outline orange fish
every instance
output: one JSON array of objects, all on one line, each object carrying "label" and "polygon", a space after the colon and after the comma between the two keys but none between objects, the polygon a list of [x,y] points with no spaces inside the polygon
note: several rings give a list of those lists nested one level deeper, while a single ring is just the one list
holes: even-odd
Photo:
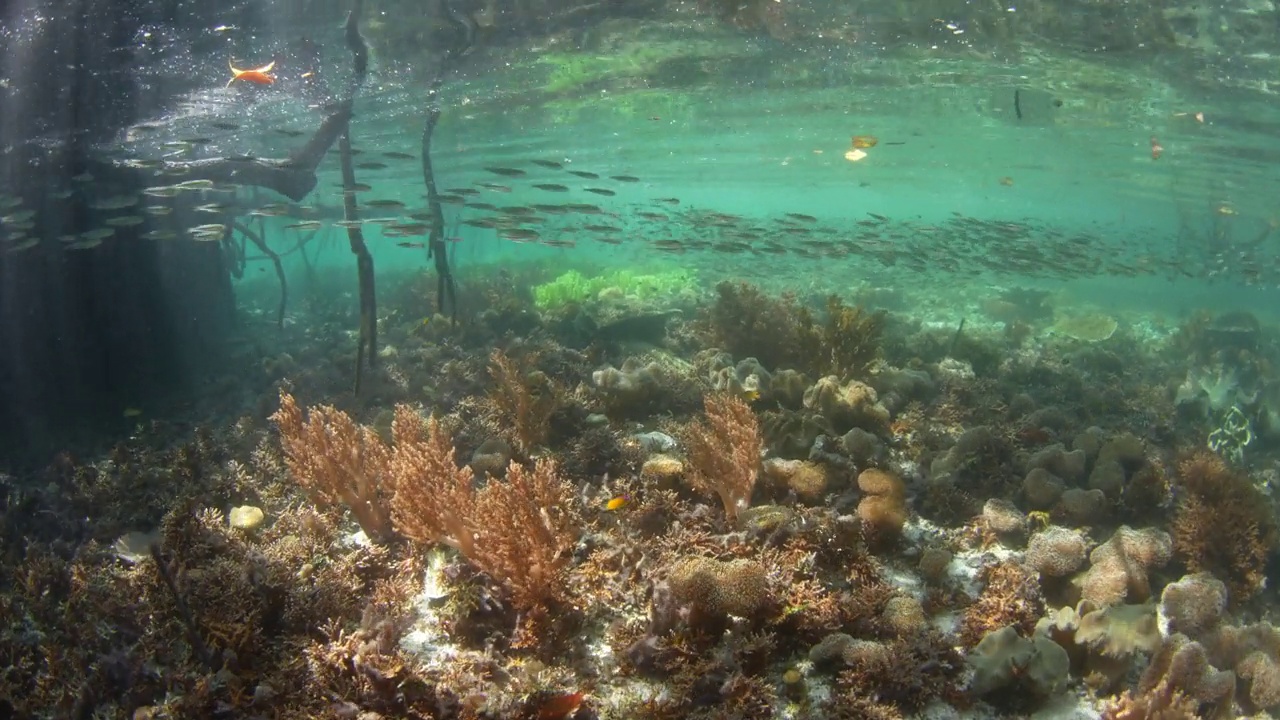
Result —
[{"label": "orange fish", "polygon": [[227,82],[227,87],[238,80],[263,85],[269,85],[274,83],[274,79],[270,74],[275,64],[275,60],[259,68],[249,69],[238,69],[229,61],[229,68],[234,76]]},{"label": "orange fish", "polygon": [[1150,140],[1151,148],[1151,156],[1153,161],[1159,159],[1163,153],[1164,149],[1155,136],[1151,136]]},{"label": "orange fish", "polygon": [[878,140],[875,136],[869,135],[857,135],[852,137],[852,147],[855,149],[868,149],[874,147],[878,144]]}]

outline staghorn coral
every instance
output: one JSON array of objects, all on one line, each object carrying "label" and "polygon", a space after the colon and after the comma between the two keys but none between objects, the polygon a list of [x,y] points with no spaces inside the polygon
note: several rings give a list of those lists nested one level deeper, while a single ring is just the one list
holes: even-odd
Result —
[{"label": "staghorn coral", "polygon": [[1238,604],[1259,592],[1265,582],[1267,561],[1277,544],[1277,527],[1267,500],[1247,478],[1233,471],[1217,456],[1207,452],[1199,452],[1184,459],[1179,465],[1178,481],[1183,492],[1171,528],[1176,551],[1192,572],[1210,572],[1227,584],[1231,601]]},{"label": "staghorn coral", "polygon": [[386,542],[394,539],[389,500],[395,489],[394,477],[390,471],[390,452],[374,431],[356,424],[347,414],[331,406],[312,407],[305,419],[293,396],[281,391],[279,410],[270,417],[279,427],[282,448],[291,474],[318,505],[329,507],[341,504],[349,508],[366,534],[375,542]]},{"label": "staghorn coral", "polygon": [[687,449],[690,484],[702,493],[715,493],[721,500],[729,523],[735,523],[740,512],[748,506],[758,475],[763,444],[758,420],[748,405],[738,398],[721,394],[708,394],[705,398],[705,419],[688,427],[684,439]]},{"label": "staghorn coral", "polygon": [[984,566],[978,575],[985,586],[978,598],[965,611],[961,620],[960,633],[961,640],[966,647],[973,647],[989,634],[1002,627],[1011,626],[1023,634],[1030,634],[1044,613],[1045,607],[1035,570],[1014,561],[1004,561]]},{"label": "staghorn coral", "polygon": [[489,372],[494,382],[490,397],[504,424],[510,431],[517,447],[527,455],[546,441],[550,426],[549,420],[560,404],[563,391],[550,377],[538,370],[527,370],[518,366],[515,362],[499,349],[495,349],[490,356]]}]

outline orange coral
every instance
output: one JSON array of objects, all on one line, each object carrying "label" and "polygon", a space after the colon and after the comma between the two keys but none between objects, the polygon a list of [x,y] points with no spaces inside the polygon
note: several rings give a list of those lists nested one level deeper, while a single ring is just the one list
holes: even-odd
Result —
[{"label": "orange coral", "polygon": [[704,399],[706,420],[690,426],[684,435],[692,471],[689,479],[696,489],[705,493],[715,492],[720,498],[730,522],[736,522],[739,513],[748,506],[758,475],[763,445],[758,419],[748,405],[736,397],[725,394],[709,394]]},{"label": "orange coral", "polygon": [[280,409],[270,417],[277,424],[287,465],[293,476],[317,504],[323,506],[347,505],[367,535],[374,541],[385,542],[395,538],[388,501],[394,490],[394,477],[390,470],[390,452],[375,432],[356,423],[345,413],[331,406],[312,407],[305,419],[293,396],[283,391],[280,396]]}]

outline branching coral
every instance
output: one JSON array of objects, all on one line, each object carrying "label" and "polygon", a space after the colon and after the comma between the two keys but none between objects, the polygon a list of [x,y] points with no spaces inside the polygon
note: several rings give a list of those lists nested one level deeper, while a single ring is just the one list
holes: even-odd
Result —
[{"label": "branching coral", "polygon": [[372,540],[384,542],[395,538],[388,501],[394,491],[394,477],[390,470],[390,452],[374,431],[357,424],[346,414],[330,406],[312,407],[306,419],[291,394],[281,392],[280,408],[271,418],[279,427],[281,442],[287,464],[293,476],[319,506],[347,506]]},{"label": "branching coral", "polygon": [[961,638],[966,646],[973,647],[987,635],[1003,627],[1012,626],[1023,634],[1030,634],[1045,609],[1036,571],[1024,565],[1011,561],[1006,561],[984,567],[980,575],[985,584],[980,596],[965,612],[961,622]]},{"label": "branching coral", "polygon": [[495,383],[490,396],[502,419],[512,431],[516,443],[523,452],[527,454],[546,441],[549,430],[549,419],[559,404],[562,391],[557,384],[541,371],[526,371],[500,350],[495,349],[490,358],[490,372]]},{"label": "branching coral", "polygon": [[1176,551],[1192,572],[1210,572],[1227,584],[1231,601],[1237,603],[1247,599],[1260,590],[1266,578],[1266,564],[1277,543],[1277,525],[1270,513],[1268,501],[1252,484],[1249,479],[1229,469],[1221,459],[1207,452],[1201,452],[1184,459],[1179,466],[1179,479],[1183,493],[1171,528]]},{"label": "branching coral", "polygon": [[726,515],[731,523],[736,522],[740,511],[748,507],[759,472],[763,443],[758,420],[749,406],[737,397],[720,394],[710,394],[705,397],[705,420],[692,425],[686,430],[685,439],[691,471],[689,478],[692,485],[701,492],[708,493],[714,492],[722,501]]}]

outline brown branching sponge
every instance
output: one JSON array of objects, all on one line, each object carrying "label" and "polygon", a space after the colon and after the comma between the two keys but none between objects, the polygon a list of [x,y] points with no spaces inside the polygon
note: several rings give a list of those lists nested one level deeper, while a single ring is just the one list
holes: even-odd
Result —
[{"label": "brown branching sponge", "polygon": [[864,374],[879,356],[885,318],[884,312],[868,312],[858,307],[847,307],[836,294],[827,298],[827,311],[825,322],[819,324],[806,307],[799,312],[796,330],[796,346],[803,357],[809,359],[809,365],[803,367],[816,376],[835,375],[843,381]]},{"label": "brown branching sponge", "polygon": [[739,398],[725,394],[708,394],[704,399],[706,420],[689,425],[684,438],[692,471],[689,475],[691,484],[699,491],[708,494],[713,492],[721,498],[729,523],[736,523],[739,513],[748,507],[758,475],[763,447],[763,441],[758,420],[749,406]]},{"label": "brown branching sponge", "polygon": [[513,430],[514,439],[520,450],[527,455],[536,447],[545,443],[550,425],[548,421],[559,404],[560,389],[546,374],[539,371],[526,371],[499,349],[495,349],[490,358],[490,373],[495,383],[490,398],[505,424]]},{"label": "brown branching sponge", "polygon": [[457,549],[466,559],[508,589],[514,606],[526,610],[567,599],[565,577],[577,537],[578,518],[574,510],[572,488],[558,478],[554,462],[540,459],[532,470],[512,461],[503,480],[491,479],[481,490],[475,490],[471,470],[457,467],[452,442],[434,419],[425,424],[409,406],[397,406],[393,427],[394,449],[391,463],[397,482],[392,515],[399,532],[420,543],[443,543]]},{"label": "brown branching sponge", "polygon": [[332,507],[341,504],[349,508],[364,531],[374,542],[387,542],[395,538],[391,517],[389,501],[395,487],[394,476],[390,471],[391,453],[375,432],[354,422],[346,413],[325,405],[312,407],[306,418],[290,394],[281,392],[280,409],[270,417],[277,424],[287,465],[296,480],[319,506]]},{"label": "brown branching sponge", "polygon": [[828,297],[825,318],[820,320],[788,293],[776,298],[765,295],[755,286],[745,283],[721,282],[716,288],[718,296],[702,323],[710,341],[738,358],[754,357],[771,370],[789,368],[800,370],[814,377],[835,375],[842,381],[864,374],[880,354],[885,315],[847,306],[835,295]]},{"label": "brown branching sponge", "polygon": [[469,558],[476,555],[475,531],[470,522],[476,512],[474,476],[470,469],[457,467],[452,441],[433,416],[425,425],[420,417],[410,406],[396,406],[392,427],[394,447],[390,462],[391,473],[397,478],[397,487],[392,506],[392,517],[395,527],[406,537],[420,544],[438,543],[450,546]]},{"label": "brown branching sponge", "polygon": [[1277,526],[1270,514],[1268,501],[1248,478],[1232,470],[1217,456],[1206,452],[1199,452],[1183,460],[1178,467],[1182,498],[1171,527],[1175,550],[1191,572],[1208,572],[1223,580],[1229,588],[1228,597],[1233,604],[1244,601],[1260,590],[1265,580],[1267,560],[1277,545]]}]

